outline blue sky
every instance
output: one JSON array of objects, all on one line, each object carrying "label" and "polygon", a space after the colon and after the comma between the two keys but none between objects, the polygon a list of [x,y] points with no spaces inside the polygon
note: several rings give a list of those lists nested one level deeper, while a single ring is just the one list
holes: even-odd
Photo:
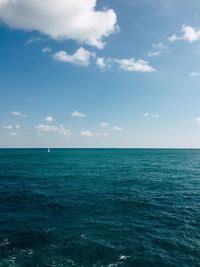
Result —
[{"label": "blue sky", "polygon": [[200,10],[200,4],[198,0],[185,1],[177,0],[119,0],[115,1],[105,0],[100,1],[90,0],[57,0],[40,1],[36,0],[0,0],[0,147],[186,147],[200,148]]}]

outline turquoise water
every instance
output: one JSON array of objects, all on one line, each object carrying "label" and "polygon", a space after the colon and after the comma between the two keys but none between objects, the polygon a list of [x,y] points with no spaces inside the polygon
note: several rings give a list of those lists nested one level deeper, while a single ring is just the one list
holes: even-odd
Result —
[{"label": "turquoise water", "polygon": [[47,267],[65,267],[70,266],[97,267],[134,266],[138,267],[175,266],[200,266],[200,150],[177,150],[109,149],[105,150],[69,149],[54,149],[49,153],[45,150],[39,149],[31,150],[2,150],[0,152],[0,267],[8,266]]}]

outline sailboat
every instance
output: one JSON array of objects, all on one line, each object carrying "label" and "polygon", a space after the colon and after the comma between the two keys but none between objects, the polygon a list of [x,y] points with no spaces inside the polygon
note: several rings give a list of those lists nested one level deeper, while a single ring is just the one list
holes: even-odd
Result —
[{"label": "sailboat", "polygon": [[50,153],[50,149],[49,147],[47,152]]}]

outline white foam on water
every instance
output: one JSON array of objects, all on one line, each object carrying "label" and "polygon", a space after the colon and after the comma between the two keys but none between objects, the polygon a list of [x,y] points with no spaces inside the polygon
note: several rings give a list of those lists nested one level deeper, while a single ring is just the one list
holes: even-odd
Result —
[{"label": "white foam on water", "polygon": [[125,260],[131,256],[120,255],[119,260]]},{"label": "white foam on water", "polygon": [[0,246],[3,247],[4,247],[10,244],[9,240],[7,239],[9,238],[5,238],[5,240],[4,238],[2,242],[0,242]]}]

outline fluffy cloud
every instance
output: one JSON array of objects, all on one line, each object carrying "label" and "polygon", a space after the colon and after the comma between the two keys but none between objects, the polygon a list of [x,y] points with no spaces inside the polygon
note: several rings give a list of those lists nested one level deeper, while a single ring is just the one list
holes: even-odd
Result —
[{"label": "fluffy cloud", "polygon": [[140,59],[141,60],[136,60],[133,58],[129,58],[131,59],[120,59],[122,60],[116,59],[115,61],[118,65],[119,68],[125,70],[125,71],[134,72],[153,72],[156,70],[151,66],[150,66],[148,62],[144,60]]},{"label": "fluffy cloud", "polygon": [[73,117],[85,118],[87,116],[85,114],[80,112],[76,110],[77,111],[75,111],[69,114]]},{"label": "fluffy cloud", "polygon": [[103,38],[108,36],[117,30],[117,17],[115,13],[112,9],[105,9],[101,11],[96,11],[96,0],[41,0],[0,0],[0,19],[6,24],[13,28],[32,31],[38,31],[47,35],[55,39],[71,39],[91,45],[99,48],[103,48],[105,44],[102,40]]},{"label": "fluffy cloud", "polygon": [[20,129],[20,125],[14,125],[16,126],[9,125],[5,125],[4,124],[3,129],[8,130],[10,130],[14,129],[19,130]]},{"label": "fluffy cloud", "polygon": [[57,126],[53,125],[47,125],[41,124],[35,127],[35,128],[40,134],[49,133],[56,133],[60,135],[69,136],[73,135],[72,134],[70,130],[66,128],[62,125]]},{"label": "fluffy cloud", "polygon": [[86,137],[93,137],[95,134],[92,132],[88,130],[83,131],[81,132],[81,136]]},{"label": "fluffy cloud", "polygon": [[53,117],[51,116],[47,116],[44,120],[48,122],[52,122],[53,121]]},{"label": "fluffy cloud", "polygon": [[170,42],[174,42],[179,40],[183,40],[187,41],[191,43],[196,41],[200,41],[200,29],[197,29],[193,27],[189,26],[183,25],[181,30],[182,34],[181,36],[176,36],[178,35],[174,34],[168,39]]},{"label": "fluffy cloud", "polygon": [[90,65],[91,60],[94,55],[95,54],[81,47],[75,53],[71,55],[64,51],[60,51],[56,52],[53,56],[54,59],[58,61],[70,63],[78,65],[86,66]]},{"label": "fluffy cloud", "polygon": [[[96,59],[96,64],[100,69],[104,69],[108,67],[111,67],[116,64],[120,69],[131,72],[154,72],[155,70],[147,61],[140,59],[141,60],[136,60],[133,58],[126,59],[122,59],[106,58],[102,57]],[[81,47],[75,53],[71,55],[64,51],[60,51],[55,53],[53,56],[54,59],[62,62],[66,62],[78,65],[85,66],[89,66],[94,58],[96,58],[96,57],[95,53],[93,53]],[[149,56],[156,56],[155,52],[153,52],[154,53],[149,54]],[[157,53],[159,54],[161,52],[156,52]]]},{"label": "fluffy cloud", "polygon": [[23,117],[27,117],[27,115],[23,114],[20,112],[16,111],[12,111],[11,114],[11,115],[16,116]]}]

